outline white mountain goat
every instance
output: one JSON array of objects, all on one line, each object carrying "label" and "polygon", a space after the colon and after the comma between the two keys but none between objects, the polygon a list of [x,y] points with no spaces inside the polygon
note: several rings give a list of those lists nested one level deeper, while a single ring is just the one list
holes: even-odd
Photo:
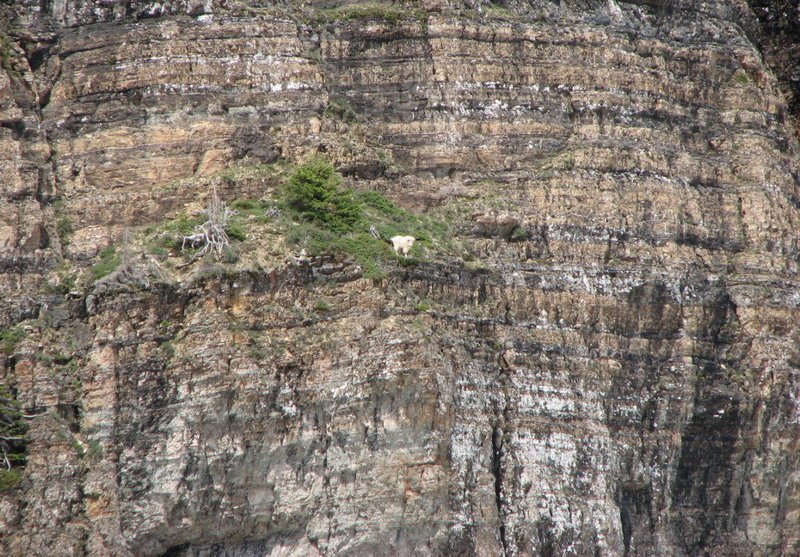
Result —
[{"label": "white mountain goat", "polygon": [[403,256],[407,258],[409,253],[413,246],[415,239],[413,236],[395,236],[390,239],[395,253],[401,253],[402,251]]}]

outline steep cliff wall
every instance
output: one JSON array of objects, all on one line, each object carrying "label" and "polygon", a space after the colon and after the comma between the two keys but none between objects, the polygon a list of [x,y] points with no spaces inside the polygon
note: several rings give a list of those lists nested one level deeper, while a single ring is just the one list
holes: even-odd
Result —
[{"label": "steep cliff wall", "polygon": [[[794,122],[775,76],[751,41],[770,38],[744,1],[650,3],[425,1],[392,4],[177,2],[19,2],[6,7],[0,82],[2,323],[21,337],[0,352],[5,381],[29,415],[23,481],[0,494],[0,548],[9,555],[298,555],[337,554],[616,555],[792,555],[800,552],[800,191]],[[286,175],[279,170],[318,152],[330,157],[355,189],[380,191],[412,211],[449,224],[466,257],[431,252],[411,264],[393,263],[385,277],[366,278],[360,266],[342,256],[314,257],[309,265],[286,264],[282,233],[264,232],[264,246],[232,262],[186,271],[153,258],[142,235],[182,212],[197,211],[212,184],[226,199],[272,197]],[[126,245],[127,272],[94,282],[90,267],[109,244]]]}]

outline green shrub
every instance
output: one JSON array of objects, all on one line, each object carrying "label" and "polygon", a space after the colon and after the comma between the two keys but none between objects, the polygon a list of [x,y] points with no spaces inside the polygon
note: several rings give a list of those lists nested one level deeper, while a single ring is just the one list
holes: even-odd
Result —
[{"label": "green shrub", "polygon": [[285,239],[290,244],[306,247],[315,246],[315,247],[326,246],[332,243],[336,239],[336,234],[311,223],[303,222],[299,223],[291,223],[285,233]]},{"label": "green shrub", "polygon": [[418,312],[428,312],[431,308],[431,304],[427,300],[423,300],[416,305],[415,308]]},{"label": "green shrub", "polygon": [[169,256],[170,254],[168,249],[160,245],[155,245],[151,250],[152,255],[156,256],[159,259],[163,259]]},{"label": "green shrub", "polygon": [[12,39],[4,32],[0,32],[0,66],[7,71],[16,73],[14,69],[13,61],[14,53],[12,46]]},{"label": "green shrub", "polygon": [[251,211],[259,208],[259,203],[255,201],[247,199],[240,200],[236,200],[231,204],[236,210],[245,211]]},{"label": "green shrub", "polygon": [[62,246],[67,246],[69,242],[70,236],[74,233],[74,229],[72,220],[66,212],[64,201],[60,199],[54,202],[53,207],[57,235]]},{"label": "green shrub", "polygon": [[251,216],[260,217],[264,216],[267,208],[261,200],[241,199],[240,200],[236,200],[232,203],[232,207],[236,210],[239,215],[244,216]]},{"label": "green shrub", "polygon": [[316,158],[298,168],[289,179],[285,189],[286,202],[288,207],[304,220],[313,222],[338,233],[348,232],[361,218],[361,208],[350,191],[340,191],[338,187],[342,179],[330,163],[323,158]]},{"label": "green shrub", "polygon": [[522,226],[516,226],[512,231],[509,239],[513,242],[518,242],[528,240],[529,236],[526,228]]},{"label": "green shrub", "polygon": [[68,245],[70,236],[73,234],[74,230],[70,217],[66,215],[59,215],[56,220],[56,228],[59,239],[62,245]]},{"label": "green shrub", "polygon": [[11,467],[0,471],[0,491],[10,490],[22,480],[22,472],[18,469],[24,465],[26,460],[25,453],[26,440],[25,435],[27,428],[18,402],[7,385],[0,385],[0,437],[4,438],[4,444],[3,451]]},{"label": "green shrub", "polygon": [[187,236],[193,233],[196,226],[200,225],[204,221],[200,215],[191,217],[182,212],[177,218],[157,227],[149,227],[144,231],[146,235],[156,235],[148,243],[149,249],[154,255],[165,256],[181,249],[183,240],[183,236]]},{"label": "green shrub", "polygon": [[203,218],[200,216],[196,216],[190,217],[185,214],[181,214],[173,221],[167,225],[167,229],[180,233],[182,235],[189,235],[194,232],[195,227],[203,223]]},{"label": "green shrub", "polygon": [[13,353],[17,345],[26,335],[23,329],[19,327],[12,327],[7,329],[0,331],[0,352],[9,355]]},{"label": "green shrub", "polygon": [[334,117],[348,123],[353,123],[359,120],[348,99],[336,97],[330,97],[325,113],[326,115]]},{"label": "green shrub", "polygon": [[68,261],[63,261],[56,270],[60,283],[60,288],[63,293],[67,293],[74,289],[76,285],[76,273]]},{"label": "green shrub", "polygon": [[234,249],[228,246],[223,249],[222,260],[223,262],[229,264],[234,264],[238,262],[240,258],[238,252]]},{"label": "green shrub", "polygon": [[347,255],[361,266],[363,271],[363,275],[368,278],[381,278],[386,275],[380,263],[386,260],[390,257],[391,251],[387,243],[381,240],[375,238],[367,232],[362,232],[342,237],[337,239],[333,244],[334,250],[341,252]]},{"label": "green shrub", "polygon": [[246,239],[246,235],[242,226],[238,223],[230,223],[226,228],[226,232],[231,240],[243,241]]},{"label": "green shrub", "polygon": [[9,491],[13,489],[22,481],[23,476],[21,470],[17,468],[13,468],[10,470],[5,470],[7,469],[0,470],[0,492]]},{"label": "green shrub", "polygon": [[735,73],[731,79],[731,82],[736,85],[748,85],[751,81],[750,77],[744,69],[738,69]]}]

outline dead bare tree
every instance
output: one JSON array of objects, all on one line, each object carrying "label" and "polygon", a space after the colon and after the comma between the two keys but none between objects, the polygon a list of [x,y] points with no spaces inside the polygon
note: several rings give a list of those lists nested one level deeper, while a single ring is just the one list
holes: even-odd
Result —
[{"label": "dead bare tree", "polygon": [[188,236],[183,236],[181,251],[185,250],[187,246],[191,248],[201,248],[186,264],[190,264],[209,253],[214,253],[217,259],[221,258],[225,250],[230,244],[230,239],[226,231],[229,221],[237,212],[227,206],[225,202],[220,199],[215,187],[212,192],[212,197],[207,208],[203,212],[206,217],[206,221],[196,226],[193,233]]}]

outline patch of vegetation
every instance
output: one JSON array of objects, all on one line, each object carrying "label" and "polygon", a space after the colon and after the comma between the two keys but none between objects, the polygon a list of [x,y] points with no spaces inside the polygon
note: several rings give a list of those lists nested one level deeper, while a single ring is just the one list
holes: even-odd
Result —
[{"label": "patch of vegetation", "polygon": [[395,205],[394,203],[378,192],[372,191],[364,191],[358,193],[359,199],[367,206],[385,216],[395,219],[407,219],[408,213]]},{"label": "patch of vegetation", "polygon": [[170,251],[165,247],[156,245],[151,248],[151,253],[155,256],[160,259],[164,259],[170,255]]},{"label": "patch of vegetation", "polygon": [[262,224],[273,221],[276,217],[280,215],[280,211],[276,205],[263,200],[241,199],[233,201],[232,206],[237,212],[232,219],[232,223],[243,226],[245,221],[252,218],[257,222]]},{"label": "patch of vegetation", "polygon": [[354,199],[351,191],[340,190],[341,177],[326,159],[316,158],[298,168],[290,177],[285,189],[285,197],[287,206],[305,221],[312,222],[326,229],[339,233],[349,232],[362,217],[360,204]]},{"label": "patch of vegetation", "polygon": [[209,262],[204,259],[202,264],[197,275],[200,280],[205,281],[219,280],[224,281],[235,281],[239,276],[237,271],[219,263]]},{"label": "patch of vegetation", "polygon": [[0,470],[0,492],[9,491],[15,488],[23,479],[22,471],[17,468],[7,470]]},{"label": "patch of vegetation", "polygon": [[203,221],[201,215],[190,216],[185,213],[181,213],[178,217],[160,226],[149,227],[143,232],[147,235],[154,235],[154,238],[149,241],[148,249],[152,254],[160,256],[165,256],[178,253],[181,249],[183,242],[183,237],[192,234],[196,226],[200,225]]},{"label": "patch of vegetation", "polygon": [[322,299],[320,299],[315,303],[314,308],[317,311],[322,312],[326,312],[331,310],[331,307],[326,300]]},{"label": "patch of vegetation", "polygon": [[316,63],[316,64],[320,65],[324,64],[324,59],[321,50],[317,48],[313,48],[309,50],[309,59]]},{"label": "patch of vegetation", "polygon": [[[464,248],[452,238],[451,224],[440,216],[416,216],[404,210],[382,194],[374,191],[359,191],[342,187],[343,178],[325,157],[317,157],[289,171],[282,172],[282,183],[277,190],[270,188],[271,196],[258,199],[240,199],[231,201],[230,206],[236,213],[232,213],[224,229],[231,240],[244,243],[240,246],[230,244],[219,256],[217,265],[202,264],[197,278],[211,278],[231,272],[230,267],[222,264],[237,263],[241,257],[249,265],[283,264],[286,260],[286,248],[305,252],[305,256],[342,255],[359,264],[365,277],[378,278],[386,275],[387,265],[414,265],[427,253],[435,252],[466,257]],[[150,226],[143,230],[142,243],[147,250],[165,263],[165,269],[185,268],[199,252],[183,249],[183,237],[193,234],[204,217],[183,214],[168,223]],[[416,241],[408,258],[396,255],[389,240],[394,236],[413,236]],[[170,257],[183,257],[184,262],[176,264]]]},{"label": "patch of vegetation", "polygon": [[529,235],[527,229],[523,226],[517,226],[512,230],[509,240],[512,242],[516,242],[525,241],[529,239]]},{"label": "patch of vegetation", "polygon": [[118,268],[122,261],[121,253],[120,255],[115,246],[109,246],[100,252],[98,262],[91,268],[91,276],[93,280],[98,280],[110,274]]},{"label": "patch of vegetation", "polygon": [[336,251],[344,253],[359,263],[362,267],[364,274],[367,278],[383,278],[386,274],[381,263],[387,261],[392,255],[391,251],[387,245],[373,237],[368,233],[361,232],[337,239],[328,246]]},{"label": "patch of vegetation", "polygon": [[421,312],[427,312],[431,309],[431,305],[429,301],[425,300],[424,300],[420,302],[415,306],[416,311]]},{"label": "patch of vegetation", "polygon": [[102,446],[98,441],[94,440],[89,440],[87,449],[86,454],[91,461],[96,462],[101,461],[103,454],[103,450]]},{"label": "patch of vegetation", "polygon": [[13,353],[18,343],[26,337],[26,334],[21,327],[11,327],[0,331],[0,352],[9,355]]},{"label": "patch of vegetation", "polygon": [[78,457],[81,458],[84,456],[85,452],[84,446],[78,439],[73,437],[71,440],[71,447]]},{"label": "patch of vegetation", "polygon": [[347,123],[354,123],[358,121],[358,116],[347,99],[339,97],[331,97],[329,100],[328,105],[325,111],[325,115],[336,118]]},{"label": "patch of vegetation", "polygon": [[746,85],[752,82],[747,72],[743,69],[738,69],[735,73],[731,79],[731,83],[734,85]]},{"label": "patch of vegetation", "polygon": [[25,463],[26,432],[27,428],[18,402],[9,387],[5,385],[0,385],[0,491],[12,490],[22,479],[21,469]]},{"label": "patch of vegetation", "polygon": [[264,211],[265,208],[262,202],[256,200],[246,199],[232,201],[232,207],[240,214],[254,215]]},{"label": "patch of vegetation", "polygon": [[[296,169],[286,185],[285,196],[288,215],[295,221],[289,225],[285,235],[289,243],[306,249],[311,256],[331,252],[344,254],[361,265],[365,278],[379,278],[385,276],[385,264],[391,261],[404,265],[414,264],[426,249],[447,249],[451,231],[445,222],[416,217],[396,205],[382,194],[372,191],[360,192],[339,189],[341,178],[330,163],[323,159],[316,159]],[[390,247],[389,238],[399,235],[411,235],[416,239],[410,258],[398,257]]]},{"label": "patch of vegetation", "polygon": [[242,225],[238,222],[231,222],[226,228],[226,232],[231,240],[244,241],[246,238],[246,234]]},{"label": "patch of vegetation", "polygon": [[182,237],[191,234],[195,227],[202,223],[202,219],[199,215],[191,217],[182,212],[178,217],[152,231],[145,230],[145,233],[155,232],[157,235],[151,249],[160,248],[171,251],[181,250],[182,242]]},{"label": "patch of vegetation", "polygon": [[159,348],[160,348],[166,360],[169,360],[173,358],[176,352],[174,344],[169,341],[165,341],[167,342],[162,343]]},{"label": "patch of vegetation", "polygon": [[60,242],[62,246],[68,245],[70,237],[74,232],[74,228],[71,218],[66,213],[66,211],[63,200],[59,200],[54,203],[53,208],[55,217],[56,231]]},{"label": "patch of vegetation", "polygon": [[11,44],[11,40],[7,34],[1,31],[0,32],[0,67],[10,72],[15,72],[12,62],[13,58],[13,50]]}]

